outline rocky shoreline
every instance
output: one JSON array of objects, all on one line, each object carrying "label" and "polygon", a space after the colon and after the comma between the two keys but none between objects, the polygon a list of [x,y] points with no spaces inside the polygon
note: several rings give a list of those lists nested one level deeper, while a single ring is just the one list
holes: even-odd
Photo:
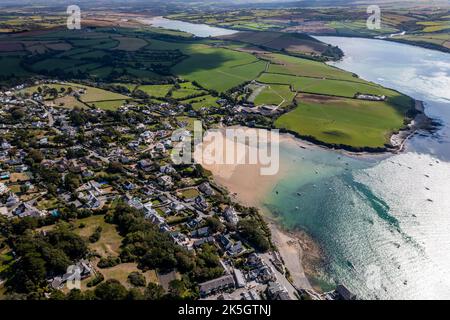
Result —
[{"label": "rocky shoreline", "polygon": [[394,147],[394,151],[398,153],[402,152],[404,150],[406,143],[417,131],[422,130],[431,130],[434,126],[433,120],[425,114],[425,107],[424,102],[419,100],[415,100],[415,109],[416,115],[414,119],[408,124],[406,128],[391,136],[390,141],[391,145]]}]

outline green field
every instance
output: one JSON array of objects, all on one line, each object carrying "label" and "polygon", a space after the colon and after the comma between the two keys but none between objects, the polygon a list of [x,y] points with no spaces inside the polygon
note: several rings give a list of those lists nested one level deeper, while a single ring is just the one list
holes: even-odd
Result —
[{"label": "green field", "polygon": [[285,85],[269,85],[262,90],[256,97],[254,101],[253,101],[255,105],[263,105],[261,104],[276,105],[286,106],[291,103],[295,96],[295,92],[291,91],[289,86]]},{"label": "green field", "polygon": [[0,56],[0,73],[5,76],[9,76],[13,75],[18,76],[26,76],[30,74],[20,66],[20,61],[22,60],[18,57],[8,56]]},{"label": "green field", "polygon": [[120,107],[126,103],[126,100],[114,100],[110,101],[99,101],[87,103],[91,106],[95,106],[97,108],[105,110],[116,110]]},{"label": "green field", "polygon": [[41,61],[33,65],[32,69],[37,72],[41,72],[45,70],[54,71],[52,70],[61,69],[67,69],[75,66],[75,64],[73,60],[64,59],[56,58],[50,58]]},{"label": "green field", "polygon": [[174,85],[168,84],[170,85],[142,85],[137,88],[137,89],[142,91],[153,97],[161,98],[165,97],[173,86]]},{"label": "green field", "polygon": [[113,83],[113,85],[126,87],[130,92],[132,92],[137,88],[137,84],[129,83]]},{"label": "green field", "polygon": [[204,96],[198,97],[181,101],[180,102],[184,104],[191,104],[194,110],[199,110],[202,108],[214,107],[218,107],[218,105],[216,101],[218,100],[218,97],[214,97],[210,95],[206,95]]},{"label": "green field", "polygon": [[[125,103],[127,99],[128,101],[133,99],[124,95],[109,91],[93,87],[83,85],[75,83],[65,83],[63,84],[46,84],[45,86],[57,89],[59,92],[63,87],[66,91],[70,87],[75,90],[78,89],[86,89],[86,93],[80,96],[80,100],[88,105],[92,106],[94,105],[98,108],[106,110],[115,110]],[[77,106],[79,107],[84,106],[79,101],[74,100],[76,99],[70,96],[64,96],[66,97],[61,97],[54,100],[57,107],[62,103],[64,103],[63,107],[73,107]],[[38,86],[33,86],[23,90],[23,91],[31,94],[37,91]],[[45,85],[40,85],[42,87]]]},{"label": "green field", "polygon": [[267,54],[262,56],[262,58],[270,60],[272,62],[269,67],[268,72],[273,73],[278,73],[302,76],[323,78],[358,81],[364,82],[365,81],[356,77],[351,73],[335,68],[324,63],[290,56],[279,54]]},{"label": "green field", "polygon": [[205,88],[222,92],[254,79],[264,70],[266,63],[247,53],[239,52],[221,48],[215,48],[204,45],[196,45],[188,48],[185,52],[189,54],[189,57],[174,67],[173,72],[183,78],[191,81],[195,81]]},{"label": "green field", "polygon": [[380,86],[373,84],[349,81],[331,80],[327,79],[293,76],[277,74],[264,73],[258,80],[260,82],[270,84],[284,84],[289,85],[296,91],[319,94],[339,96],[353,98],[357,93],[361,93],[377,95],[387,95],[392,94],[392,91],[386,89]]},{"label": "green field", "polygon": [[172,92],[172,97],[175,99],[182,100],[194,95],[208,94],[207,93],[207,92],[195,86],[190,82],[185,82],[187,83],[181,83],[179,84],[180,88],[178,89],[174,89]]},{"label": "green field", "polygon": [[392,132],[396,131],[403,126],[404,117],[404,111],[396,108],[385,102],[375,102],[352,99],[308,95],[302,95],[299,99],[298,107],[292,111],[281,116],[275,123],[277,128],[284,128],[304,136],[311,136],[320,141],[331,144],[341,144],[356,147],[382,147],[389,142],[389,138]]}]

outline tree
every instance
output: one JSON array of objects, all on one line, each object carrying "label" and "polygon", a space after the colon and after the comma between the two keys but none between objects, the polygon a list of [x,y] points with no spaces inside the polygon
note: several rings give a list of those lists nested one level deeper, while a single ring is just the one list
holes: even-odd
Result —
[{"label": "tree", "polygon": [[28,158],[32,160],[32,163],[37,163],[37,164],[41,163],[44,159],[44,157],[41,151],[36,149],[31,149],[28,154]]},{"label": "tree", "polygon": [[164,296],[164,291],[163,287],[157,284],[150,282],[145,290],[144,296],[146,300],[161,300]]},{"label": "tree", "polygon": [[115,300],[125,300],[128,294],[127,290],[118,280],[112,279],[110,279],[105,282],[98,285],[94,291],[95,296],[99,299],[102,300],[110,301]]},{"label": "tree", "polygon": [[135,288],[131,288],[128,292],[127,300],[135,300],[133,301],[141,300],[145,300],[144,294],[139,289]]},{"label": "tree", "polygon": [[123,167],[121,163],[117,162],[111,162],[108,167],[107,170],[108,173],[115,174],[122,173],[123,171]]},{"label": "tree", "polygon": [[238,227],[240,235],[254,246],[257,250],[261,252],[265,252],[270,249],[270,243],[267,236],[263,230],[253,221],[249,219],[244,219],[246,220],[242,220],[238,223]]},{"label": "tree", "polygon": [[171,281],[169,285],[169,297],[176,300],[185,299],[189,297],[189,292],[184,281],[176,279],[176,280]]},{"label": "tree", "polygon": [[214,216],[206,218],[206,223],[213,233],[219,232],[220,233],[224,232],[225,228],[224,224],[217,218],[217,217]]},{"label": "tree", "polygon": [[68,173],[64,178],[64,184],[66,189],[72,192],[79,188],[80,184],[81,184],[81,180],[78,175],[77,175],[73,173]]}]

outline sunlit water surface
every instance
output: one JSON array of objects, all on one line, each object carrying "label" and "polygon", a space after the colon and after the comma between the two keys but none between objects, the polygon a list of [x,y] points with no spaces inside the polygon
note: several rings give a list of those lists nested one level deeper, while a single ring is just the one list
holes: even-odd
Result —
[{"label": "sunlit water surface", "polygon": [[283,178],[267,197],[264,205],[279,217],[281,223],[290,228],[304,228],[322,245],[326,258],[326,281],[344,284],[361,298],[376,299],[407,299],[450,298],[450,60],[450,55],[417,47],[377,40],[331,37],[319,37],[322,41],[340,46],[346,54],[344,60],[333,64],[338,67],[356,73],[363,78],[400,91],[425,102],[427,114],[440,121],[441,126],[435,134],[424,133],[415,136],[408,144],[407,153],[379,159],[358,159],[346,157],[331,151],[302,149],[290,143],[281,146],[282,162],[290,166],[290,174]]}]

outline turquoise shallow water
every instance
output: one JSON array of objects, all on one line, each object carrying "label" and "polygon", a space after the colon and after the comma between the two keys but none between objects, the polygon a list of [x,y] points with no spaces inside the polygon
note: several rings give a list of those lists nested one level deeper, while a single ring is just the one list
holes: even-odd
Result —
[{"label": "turquoise shallow water", "polygon": [[350,158],[334,152],[320,149],[304,150],[292,144],[281,144],[282,163],[289,166],[289,172],[268,195],[264,205],[279,217],[281,223],[290,228],[304,228],[322,245],[327,261],[325,268],[328,282],[343,283],[361,298],[372,299],[450,299],[450,141],[448,136],[450,120],[450,55],[420,48],[376,40],[326,37],[320,39],[339,46],[346,52],[346,58],[335,65],[358,74],[364,78],[401,91],[426,102],[427,114],[439,120],[442,125],[436,134],[420,134],[411,139],[406,153],[385,158],[371,160]]},{"label": "turquoise shallow water", "polygon": [[[366,79],[400,91],[425,102],[427,114],[440,121],[442,125],[436,134],[419,134],[409,141],[406,153],[382,159],[371,160],[349,158],[334,152],[316,148],[305,150],[291,143],[281,143],[281,164],[288,167],[289,172],[268,195],[263,205],[279,216],[280,223],[292,229],[304,228],[322,245],[326,258],[326,281],[345,284],[362,299],[450,299],[450,94],[450,55],[416,47],[378,40],[331,37],[318,37],[323,41],[342,47],[346,57],[335,65],[343,69],[354,72]],[[211,30],[209,26],[188,24],[177,21],[161,20],[156,26],[186,31],[203,37],[229,33],[224,29]]]}]

